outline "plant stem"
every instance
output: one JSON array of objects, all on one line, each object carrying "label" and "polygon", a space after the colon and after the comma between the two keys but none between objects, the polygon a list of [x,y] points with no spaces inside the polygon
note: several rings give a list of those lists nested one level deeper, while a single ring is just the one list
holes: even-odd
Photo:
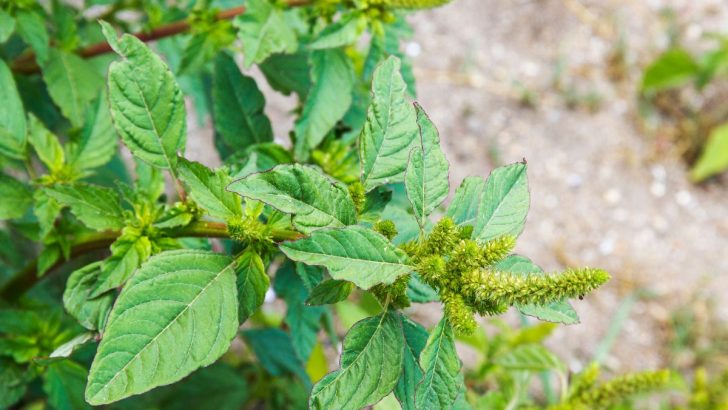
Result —
[{"label": "plant stem", "polygon": [[[91,252],[106,249],[121,235],[121,231],[106,231],[87,234],[78,238],[72,246],[68,260],[59,260],[49,269],[47,274],[74,259]],[[32,287],[41,279],[36,275],[38,259],[34,259],[0,288],[0,300],[12,301],[16,300]],[[220,222],[198,221],[180,229],[169,231],[169,236],[175,238],[192,237],[215,238],[229,238],[226,224]],[[298,232],[284,230],[273,232],[272,239],[277,242],[296,239],[302,237]]]},{"label": "plant stem", "polygon": [[[190,29],[190,23],[186,20],[183,20],[160,26],[148,32],[141,32],[132,34],[143,42],[150,42],[183,33]],[[36,61],[35,53],[31,52],[23,55],[12,64],[12,70],[17,73],[26,74],[34,74],[40,72],[40,68]],[[108,42],[103,41],[86,47],[77,51],[77,54],[83,58],[90,58],[111,52],[112,49]],[[228,9],[222,11],[216,16],[217,20],[229,20],[245,12],[245,6],[241,6]],[[297,7],[309,4],[311,0],[288,0],[286,4],[290,7]]]}]

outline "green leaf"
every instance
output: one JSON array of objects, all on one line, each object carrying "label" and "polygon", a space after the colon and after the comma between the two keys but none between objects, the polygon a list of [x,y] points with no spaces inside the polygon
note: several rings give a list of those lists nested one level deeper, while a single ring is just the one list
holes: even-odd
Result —
[{"label": "green leaf", "polygon": [[536,344],[530,344],[519,346],[510,351],[503,356],[496,359],[496,363],[510,371],[525,371],[538,372],[552,370],[562,371],[565,367],[556,356],[543,346]]},{"label": "green leaf", "polygon": [[400,314],[403,327],[405,343],[405,349],[402,374],[399,379],[394,392],[401,405],[403,410],[416,410],[415,397],[416,389],[423,377],[423,372],[419,364],[419,357],[427,342],[428,336],[426,329],[419,324]]},{"label": "green leaf", "polygon": [[259,359],[261,366],[273,376],[281,376],[288,373],[294,374],[307,384],[310,383],[303,364],[295,353],[292,342],[288,334],[279,329],[271,328],[259,329],[246,330],[241,333],[244,338]]},{"label": "green leaf", "polygon": [[447,210],[446,216],[452,218],[455,223],[459,225],[467,225],[474,226],[476,222],[479,207],[486,184],[483,178],[476,176],[471,176],[465,178],[455,192],[454,197]]},{"label": "green leaf", "polygon": [[[537,305],[533,304],[523,305],[516,305],[517,309],[523,314],[535,317],[541,320],[551,322],[567,324],[576,324],[580,321],[577,313],[568,301],[564,300],[544,305]],[[510,255],[495,265],[494,268],[500,271],[510,272],[524,275],[533,274],[543,274],[543,270],[529,259],[519,255]]]},{"label": "green leaf", "polygon": [[525,163],[517,163],[497,168],[488,176],[478,212],[476,224],[473,233],[473,238],[483,242],[505,235],[517,236],[523,229],[528,211],[530,198],[526,173],[527,167]]},{"label": "green leaf", "polygon": [[112,189],[84,183],[76,183],[71,185],[57,184],[46,189],[46,193],[61,204],[70,207],[71,211],[84,225],[96,230],[106,230],[121,229],[124,225],[124,218],[118,194]]},{"label": "green leaf", "polygon": [[262,306],[270,283],[269,277],[266,273],[265,266],[261,258],[255,251],[248,249],[236,261],[237,284],[238,300],[239,304],[238,309],[238,318],[240,323],[243,323]]},{"label": "green leaf", "polygon": [[356,224],[356,212],[354,204],[345,185],[326,176],[314,167],[297,165],[280,165],[267,172],[250,175],[234,182],[228,186],[228,190],[239,194],[244,197],[261,201],[285,213],[294,214],[293,222],[297,229],[305,233],[318,229],[328,227],[340,227]]},{"label": "green leaf", "polygon": [[0,220],[19,218],[25,214],[33,202],[32,191],[27,185],[8,175],[0,172],[0,197],[3,199],[0,202]]},{"label": "green leaf", "polygon": [[349,45],[357,41],[366,24],[364,17],[360,12],[352,12],[344,15],[337,21],[324,28],[317,36],[315,40],[308,45],[309,48],[315,50],[341,47]]},{"label": "green leaf", "polygon": [[238,328],[234,270],[232,261],[229,257],[206,251],[180,250],[162,253],[152,258],[137,271],[121,292],[114,306],[89,374],[86,398],[91,405],[107,404],[129,396],[145,392],[157,386],[173,383],[195,370],[213,363],[227,350]]},{"label": "green leaf", "polygon": [[457,355],[453,330],[444,317],[430,335],[425,346],[420,355],[420,364],[423,374],[421,382],[417,385],[415,397],[416,409],[428,409],[435,408],[440,409],[451,408],[459,393],[463,377],[460,370],[462,364]]},{"label": "green leaf", "polygon": [[341,358],[341,368],[327,375],[315,385],[311,394],[309,405],[313,409],[350,408],[360,408],[376,403],[390,393],[396,385],[402,371],[404,356],[404,337],[401,322],[397,313],[389,311],[379,316],[368,318],[356,323],[349,331],[343,343],[343,352]]},{"label": "green leaf", "polygon": [[74,127],[81,128],[84,123],[87,108],[98,95],[103,86],[103,78],[90,63],[75,54],[51,47],[48,61],[42,66],[42,74],[51,98]]},{"label": "green leaf", "polygon": [[48,404],[53,408],[59,410],[69,410],[92,409],[84,400],[84,389],[86,384],[87,370],[78,363],[68,360],[52,362],[48,367],[44,377],[43,389],[48,396]]},{"label": "green leaf", "polygon": [[319,145],[326,135],[347,112],[352,102],[352,90],[354,82],[354,74],[351,62],[342,49],[331,49],[327,50],[316,51],[311,54],[312,65],[311,74],[312,86],[304,104],[302,113],[295,125],[295,157],[302,160],[308,159],[309,151]]},{"label": "green leaf", "polygon": [[33,194],[34,203],[33,212],[36,217],[37,218],[40,230],[40,236],[44,238],[50,232],[54,225],[55,220],[62,208],[61,204],[47,194],[47,188],[42,188],[36,190]]},{"label": "green leaf", "polygon": [[98,99],[89,108],[86,113],[84,126],[78,139],[72,141],[66,145],[68,161],[75,169],[82,171],[100,167],[108,163],[117,152],[117,137],[111,119],[106,92],[102,91]]},{"label": "green leaf", "polygon": [[28,141],[34,148],[39,158],[52,173],[60,171],[63,167],[65,160],[65,155],[61,144],[56,135],[52,133],[44,126],[42,122],[33,115],[29,114],[29,130]]},{"label": "green leaf", "polygon": [[677,48],[669,50],[663,54],[645,69],[642,80],[641,89],[642,92],[653,92],[682,85],[697,75],[699,71],[699,66],[688,52],[682,49]]},{"label": "green leaf", "polygon": [[212,94],[215,128],[232,151],[245,149],[254,144],[273,141],[273,133],[271,123],[264,112],[265,98],[258,88],[254,79],[242,74],[232,57],[221,52],[215,60]]},{"label": "green leaf", "polygon": [[161,389],[167,396],[161,403],[159,408],[167,410],[206,409],[227,410],[238,410],[245,407],[244,405],[248,398],[248,388],[245,379],[231,366],[219,362],[196,371],[180,382]]},{"label": "green leaf", "polygon": [[402,182],[412,145],[415,143],[418,132],[415,109],[408,101],[406,95],[406,85],[400,73],[400,60],[395,57],[390,57],[377,67],[374,73],[372,85],[372,100],[367,115],[367,119],[359,141],[360,158],[362,174],[362,181],[368,191],[380,185],[396,182]]},{"label": "green leaf", "polygon": [[108,80],[110,108],[115,128],[126,145],[135,156],[156,167],[166,169],[175,169],[177,153],[184,150],[186,139],[186,116],[183,95],[173,75],[164,62],[136,37],[126,34],[117,40],[115,32],[106,24],[102,24],[104,34],[114,49],[124,60],[112,62],[109,69]]},{"label": "green leaf", "polygon": [[30,380],[24,370],[11,359],[0,357],[0,408],[8,408],[15,404],[24,396],[27,389],[27,384]]},{"label": "green leaf", "polygon": [[354,284],[350,282],[342,280],[327,280],[316,286],[306,300],[305,303],[309,305],[319,305],[334,304],[346,299],[353,290],[354,288]]},{"label": "green leaf", "polygon": [[98,283],[91,297],[95,298],[108,291],[116,288],[124,284],[136,269],[151,256],[152,250],[152,246],[149,237],[124,234],[111,245],[111,257],[105,261],[98,279]]},{"label": "green leaf", "polygon": [[696,182],[702,181],[709,177],[722,172],[728,169],[728,122],[712,129],[710,133],[707,141],[700,156],[690,172],[691,179]]},{"label": "green leaf", "polygon": [[410,272],[412,268],[405,263],[406,253],[395,247],[383,236],[369,229],[358,226],[351,226],[346,228],[315,231],[309,237],[293,242],[286,242],[280,245],[280,249],[291,259],[311,265],[321,265],[327,268],[334,279],[351,281],[359,287],[366,290],[378,284],[391,284],[400,276]]},{"label": "green leaf", "polygon": [[301,100],[304,100],[311,86],[309,53],[299,52],[294,54],[274,54],[268,57],[259,67],[268,82],[273,89],[285,95],[290,95],[293,91],[298,95]]},{"label": "green leaf", "polygon": [[16,24],[15,20],[8,12],[4,10],[0,10],[0,44],[6,42],[15,30]]},{"label": "green leaf", "polygon": [[[303,363],[307,363],[314,347],[317,342],[317,336],[320,329],[322,316],[327,310],[322,306],[306,306],[304,302],[309,293],[306,283],[321,280],[310,276],[308,270],[298,268],[303,264],[295,264],[285,263],[276,273],[274,285],[275,292],[286,301],[287,309],[284,323],[289,327],[294,350]],[[302,279],[306,275],[306,282]]]},{"label": "green leaf", "polygon": [[238,16],[234,21],[234,26],[238,28],[238,35],[243,44],[243,53],[245,57],[245,66],[248,68],[263,61],[270,55],[274,53],[292,53],[296,51],[297,41],[295,32],[287,23],[284,18],[283,11],[267,0],[247,0],[245,13]]},{"label": "green leaf", "polygon": [[32,48],[36,55],[36,61],[42,65],[48,57],[49,48],[49,37],[46,29],[44,16],[38,12],[27,10],[21,10],[16,15],[16,28],[17,32],[26,43]]},{"label": "green leaf", "polygon": [[223,169],[213,171],[201,164],[180,158],[178,166],[179,177],[184,182],[187,187],[189,196],[202,208],[211,216],[219,219],[228,220],[242,215],[242,209],[240,197],[226,190],[227,185],[232,181]]},{"label": "green leaf", "polygon": [[0,101],[3,101],[0,105],[0,153],[14,159],[21,159],[25,158],[26,152],[26,117],[22,102],[11,71],[5,62],[0,59]]},{"label": "green leaf", "polygon": [[419,128],[419,136],[411,153],[405,174],[405,185],[408,197],[411,203],[420,228],[424,231],[428,216],[438,206],[442,203],[449,193],[449,164],[440,147],[440,142],[438,132],[434,125],[419,105],[415,104],[417,119],[417,124]]},{"label": "green leaf", "polygon": [[436,302],[440,300],[438,292],[434,289],[422,281],[419,275],[415,272],[413,272],[409,281],[406,293],[408,298],[415,303],[423,303]]},{"label": "green leaf", "polygon": [[72,354],[83,346],[93,341],[95,343],[95,332],[86,332],[80,334],[77,336],[59,346],[50,354],[47,360],[50,361],[63,360],[61,359],[69,358]]},{"label": "green leaf", "polygon": [[114,300],[114,295],[110,293],[106,293],[96,298],[91,298],[90,295],[95,288],[98,277],[101,272],[102,262],[95,262],[76,270],[69,276],[63,296],[63,303],[66,310],[72,316],[84,327],[89,330],[103,330]]}]

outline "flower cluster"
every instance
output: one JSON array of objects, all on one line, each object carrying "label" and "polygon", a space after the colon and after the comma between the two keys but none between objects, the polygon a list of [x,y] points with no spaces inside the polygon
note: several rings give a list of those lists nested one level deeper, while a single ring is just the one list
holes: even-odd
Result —
[{"label": "flower cluster", "polygon": [[509,306],[524,304],[546,304],[564,299],[583,296],[606,282],[609,278],[608,273],[598,269],[571,269],[559,274],[523,274],[499,270],[497,264],[509,255],[515,245],[515,237],[507,234],[484,243],[471,239],[472,227],[458,227],[452,219],[445,217],[438,222],[424,241],[406,244],[403,248],[413,260],[417,271],[425,282],[439,291],[446,315],[456,331],[463,334],[471,333],[476,326],[473,314],[494,315],[503,313]]},{"label": "flower cluster", "polygon": [[548,410],[567,410],[606,409],[622,402],[627,398],[656,391],[667,387],[671,379],[671,374],[669,370],[647,371],[623,375],[599,384],[593,383],[598,373],[593,367],[588,369],[590,382],[589,386],[584,385],[577,389],[573,389],[566,403],[550,406]]}]

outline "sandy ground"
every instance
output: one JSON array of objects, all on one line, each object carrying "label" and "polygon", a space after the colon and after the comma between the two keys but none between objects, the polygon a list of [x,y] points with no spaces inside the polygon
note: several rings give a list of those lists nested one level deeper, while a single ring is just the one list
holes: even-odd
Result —
[{"label": "sandy ground", "polygon": [[[606,363],[616,370],[651,368],[665,363],[656,347],[664,343],[665,323],[672,311],[681,307],[699,288],[718,299],[719,313],[728,318],[728,301],[723,297],[728,287],[728,179],[697,187],[688,182],[684,163],[673,155],[656,155],[656,143],[637,126],[635,93],[640,67],[667,43],[666,26],[660,17],[666,7],[671,7],[689,42],[708,30],[720,28],[721,16],[724,32],[728,4],[720,1],[595,1],[545,0],[541,1],[457,0],[447,6],[413,16],[415,39],[405,48],[413,56],[418,83],[418,99],[439,127],[451,164],[451,181],[455,186],[467,175],[487,175],[494,166],[527,158],[532,199],[527,225],[516,249],[549,270],[584,265],[607,268],[615,277],[605,289],[575,304],[583,323],[558,329],[550,342],[575,369],[591,358],[599,341],[604,337],[621,300],[638,288],[650,291],[654,297],[634,304]],[[607,76],[609,58],[622,38],[629,69],[624,80],[613,83]],[[562,89],[571,87],[582,96],[581,106],[589,102],[589,95],[599,95],[600,107],[593,112],[582,108],[568,109],[568,95],[553,84],[560,74]],[[524,107],[519,101],[523,88],[534,93],[535,108]]]},{"label": "sandy ground", "polygon": [[[575,371],[591,360],[623,300],[641,289],[652,295],[633,304],[604,363],[614,371],[654,368],[668,363],[663,350],[669,330],[666,323],[675,310],[684,307],[699,290],[717,299],[720,314],[728,320],[728,300],[723,297],[728,287],[728,178],[697,187],[687,181],[685,164],[668,150],[658,148],[654,138],[637,126],[636,88],[641,68],[667,44],[664,8],[670,8],[689,42],[697,40],[705,31],[720,29],[728,13],[728,5],[722,0],[621,1],[539,0],[456,0],[450,5],[411,16],[416,35],[404,48],[413,59],[418,85],[418,99],[440,130],[451,165],[451,185],[455,188],[466,175],[487,175],[493,167],[527,158],[532,199],[530,216],[516,250],[548,270],[587,265],[608,269],[614,278],[605,288],[575,304],[583,323],[559,328],[548,342]],[[268,101],[266,111],[274,121],[275,135],[286,135],[293,123],[288,113],[296,101],[273,93],[261,78],[259,83]],[[190,118],[191,138],[188,156],[213,165],[210,130]],[[608,79],[609,59],[622,39],[628,68],[621,82]],[[533,95],[534,108],[525,107],[520,101],[525,89]],[[436,321],[435,309],[422,312]]]}]

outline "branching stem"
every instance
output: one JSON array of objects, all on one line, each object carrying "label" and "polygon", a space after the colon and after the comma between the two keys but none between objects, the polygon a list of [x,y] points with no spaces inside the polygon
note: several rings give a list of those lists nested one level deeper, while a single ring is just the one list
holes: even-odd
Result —
[{"label": "branching stem", "polygon": [[[60,259],[48,270],[48,274],[72,260],[92,252],[106,249],[121,235],[121,231],[106,231],[92,233],[79,237],[72,246],[68,260]],[[4,285],[0,289],[0,298],[9,301],[16,300],[37,283],[40,279],[36,273],[39,259],[35,259],[18,272]],[[229,238],[226,224],[220,222],[198,221],[180,229],[169,232],[169,236],[176,238],[192,237],[215,238]],[[293,231],[282,230],[272,232],[272,239],[277,242],[297,239],[301,237],[300,233]]]},{"label": "branching stem", "polygon": [[[150,42],[183,33],[189,30],[191,26],[187,20],[182,20],[158,27],[150,31],[132,34],[144,42]],[[16,73],[27,74],[34,74],[40,72],[40,68],[36,61],[35,55],[32,51],[23,55],[12,64],[12,68]],[[103,41],[86,47],[77,51],[78,55],[84,58],[90,58],[108,53],[112,51],[111,47],[107,42]],[[217,20],[229,20],[245,12],[245,6],[241,6],[220,11],[217,16]],[[311,0],[288,0],[286,4],[290,7],[303,6],[309,4]]]}]

